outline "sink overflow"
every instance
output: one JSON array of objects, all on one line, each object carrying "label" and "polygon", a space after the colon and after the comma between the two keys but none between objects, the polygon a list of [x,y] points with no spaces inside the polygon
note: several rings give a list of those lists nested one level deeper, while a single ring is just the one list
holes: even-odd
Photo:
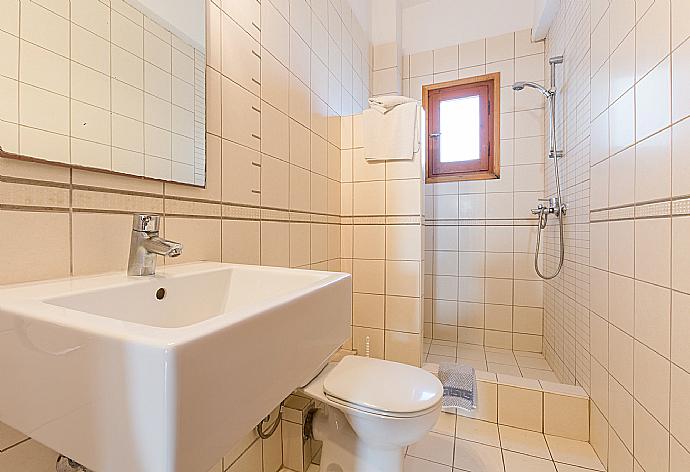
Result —
[{"label": "sink overflow", "polygon": [[156,297],[158,300],[162,300],[165,298],[166,294],[166,289],[164,288],[159,288],[156,292]]}]

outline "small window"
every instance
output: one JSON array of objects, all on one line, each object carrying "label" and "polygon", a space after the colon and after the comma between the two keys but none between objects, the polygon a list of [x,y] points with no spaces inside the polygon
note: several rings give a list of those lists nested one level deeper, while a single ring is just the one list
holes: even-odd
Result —
[{"label": "small window", "polygon": [[496,73],[472,78],[423,86],[423,105],[426,112],[427,150],[427,182],[437,182],[467,180],[495,179],[500,177],[500,120],[500,74]]}]

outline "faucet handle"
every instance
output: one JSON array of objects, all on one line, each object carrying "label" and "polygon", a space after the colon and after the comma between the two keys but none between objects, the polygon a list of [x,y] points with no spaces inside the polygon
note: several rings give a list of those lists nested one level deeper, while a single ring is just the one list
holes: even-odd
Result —
[{"label": "faucet handle", "polygon": [[160,225],[160,216],[155,214],[134,214],[133,219],[133,230],[141,232],[158,232]]}]

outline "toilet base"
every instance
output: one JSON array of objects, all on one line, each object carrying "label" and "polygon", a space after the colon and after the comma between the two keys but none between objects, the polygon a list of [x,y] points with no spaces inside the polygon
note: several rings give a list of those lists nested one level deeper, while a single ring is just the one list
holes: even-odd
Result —
[{"label": "toilet base", "polygon": [[336,408],[326,405],[324,410],[318,410],[314,415],[312,429],[314,438],[323,442],[321,458],[320,472],[402,472],[405,447],[386,447],[366,442],[359,438],[352,428],[344,414]]}]

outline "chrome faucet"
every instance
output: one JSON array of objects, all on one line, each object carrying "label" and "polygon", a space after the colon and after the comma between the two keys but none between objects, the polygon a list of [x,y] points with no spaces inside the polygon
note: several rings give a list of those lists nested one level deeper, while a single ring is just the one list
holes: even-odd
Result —
[{"label": "chrome faucet", "polygon": [[155,275],[157,256],[160,255],[170,257],[176,257],[182,254],[183,245],[179,243],[166,240],[159,237],[160,215],[142,214],[135,214],[133,218],[133,224],[127,274],[130,276],[146,276]]}]

